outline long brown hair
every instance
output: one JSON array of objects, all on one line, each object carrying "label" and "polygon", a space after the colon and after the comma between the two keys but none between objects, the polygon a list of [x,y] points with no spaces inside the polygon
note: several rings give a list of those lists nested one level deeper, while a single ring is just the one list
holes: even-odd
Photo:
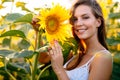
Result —
[{"label": "long brown hair", "polygon": [[[106,42],[106,37],[105,22],[103,16],[102,10],[100,6],[97,2],[96,0],[76,0],[76,1],[72,7],[71,10],[71,15],[72,15],[70,19],[70,22],[73,26],[74,24],[75,18],[74,17],[75,9],[80,5],[85,5],[90,7],[94,16],[96,16],[94,17],[98,19],[99,17],[101,21],[101,23],[100,27],[98,27],[98,36],[97,34],[99,42],[107,49],[108,49]],[[69,66],[65,69],[70,70],[76,68],[79,64],[82,59],[82,57],[85,53],[85,47],[84,47],[82,42],[81,41],[77,36],[74,31],[75,30],[71,30],[73,31],[73,35],[75,39],[76,39],[79,44],[78,51],[79,49],[78,53],[79,51],[78,55],[79,53],[79,57],[78,57],[76,62],[71,66]]]}]

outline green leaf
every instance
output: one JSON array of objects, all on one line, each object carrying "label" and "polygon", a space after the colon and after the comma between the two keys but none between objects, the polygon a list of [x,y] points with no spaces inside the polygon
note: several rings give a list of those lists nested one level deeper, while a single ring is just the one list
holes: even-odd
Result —
[{"label": "green leaf", "polygon": [[56,75],[50,66],[48,69],[44,71],[40,78],[40,80],[57,80],[57,76]]},{"label": "green leaf", "polygon": [[110,13],[109,16],[109,18],[114,19],[120,19],[120,13]]},{"label": "green leaf", "polygon": [[73,51],[71,52],[77,53],[78,44],[76,40],[72,37],[70,38],[68,38],[66,42],[65,40],[65,42],[62,46],[63,50],[63,52],[64,61],[65,63],[68,58],[68,56],[71,50]]},{"label": "green leaf", "polygon": [[11,13],[9,14],[8,14],[5,16],[5,20],[10,22],[14,22],[14,21],[24,15],[20,14],[21,13]]},{"label": "green leaf", "polygon": [[20,24],[21,28],[17,30],[23,31],[26,36],[31,28],[32,30],[32,25],[28,23],[22,23]]},{"label": "green leaf", "polygon": [[3,47],[10,46],[11,39],[5,38],[4,39],[2,43],[2,45]]},{"label": "green leaf", "polygon": [[[13,62],[11,62],[8,64],[9,66],[8,70],[9,69],[10,69],[13,71],[19,72],[20,73],[25,74],[30,72],[29,65],[29,64],[21,62],[15,62],[17,63]],[[15,68],[13,69],[10,68]]]},{"label": "green leaf", "polygon": [[15,58],[24,58],[22,57],[26,58],[29,58],[33,56],[34,52],[30,50],[23,50],[19,52],[18,55],[15,56]]},{"label": "green leaf", "polygon": [[32,14],[27,14],[19,18],[15,21],[14,22],[14,23],[21,22],[26,22],[31,23],[33,16]]},{"label": "green leaf", "polygon": [[12,30],[8,31],[0,35],[0,37],[13,36],[24,38],[26,38],[25,34],[21,31],[19,30]]},{"label": "green leaf", "polygon": [[30,50],[23,50],[19,52],[11,51],[13,50],[0,50],[0,56],[10,58],[28,58],[33,56],[34,52]]},{"label": "green leaf", "polygon": [[[7,69],[11,74],[15,72],[17,73],[16,78],[16,80],[30,80],[29,76],[28,78],[28,73],[30,73],[29,65],[25,63],[20,63],[22,62],[18,63],[13,63],[9,62],[7,65]],[[4,80],[10,80],[11,79],[7,72],[5,71],[4,67],[0,67],[0,75],[4,76]],[[0,80],[1,80],[1,79],[0,78]]]},{"label": "green leaf", "polygon": [[10,50],[0,50],[0,56],[6,57],[7,56],[10,54],[14,53],[14,51]]},{"label": "green leaf", "polygon": [[73,48],[73,50],[76,54],[77,53],[78,45],[78,43],[74,37],[72,37],[68,39],[69,42]]},{"label": "green leaf", "polygon": [[5,70],[4,67],[0,67],[0,75],[3,76],[4,76],[4,80],[9,80],[10,76],[8,74]]},{"label": "green leaf", "polygon": [[120,51],[116,51],[114,54],[113,58],[114,62],[118,63],[119,65],[120,63]]},{"label": "green leaf", "polygon": [[70,52],[71,49],[72,51],[72,47],[69,43],[65,43],[62,45],[63,51],[63,55],[65,63],[66,61],[68,56]]},{"label": "green leaf", "polygon": [[31,12],[29,9],[24,6],[20,7],[22,8],[22,10],[29,12]]},{"label": "green leaf", "polygon": [[118,44],[120,44],[120,40],[118,40],[113,37],[109,38],[108,37],[107,41],[110,46],[114,45],[112,46],[114,46]]},{"label": "green leaf", "polygon": [[18,44],[19,48],[22,49],[28,49],[30,45],[30,43],[24,39],[21,39],[23,40],[19,43]]}]

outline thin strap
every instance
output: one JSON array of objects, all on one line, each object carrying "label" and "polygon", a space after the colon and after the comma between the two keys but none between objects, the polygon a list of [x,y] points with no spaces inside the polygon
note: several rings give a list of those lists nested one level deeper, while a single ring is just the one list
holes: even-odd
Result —
[{"label": "thin strap", "polygon": [[92,55],[92,59],[91,57],[88,62],[86,64],[87,66],[90,65],[91,61],[93,60],[96,55],[94,55],[93,57]]},{"label": "thin strap", "polygon": [[[87,61],[88,62],[83,65],[86,66],[90,66],[90,64],[96,55],[101,52],[107,51],[108,54],[110,52],[107,50],[101,50],[97,52],[95,52],[95,54]],[[69,61],[68,60],[66,64],[65,62],[64,68],[66,68],[67,64],[72,60],[74,60],[72,59],[76,56],[73,56]]]},{"label": "thin strap", "polygon": [[66,68],[67,64],[71,61],[72,61],[75,56],[72,57],[72,58],[65,63],[64,68]]},{"label": "thin strap", "polygon": [[94,58],[98,53],[106,51],[109,52],[108,50],[101,50],[97,52],[95,52],[95,53],[92,57],[86,64],[88,67]]}]

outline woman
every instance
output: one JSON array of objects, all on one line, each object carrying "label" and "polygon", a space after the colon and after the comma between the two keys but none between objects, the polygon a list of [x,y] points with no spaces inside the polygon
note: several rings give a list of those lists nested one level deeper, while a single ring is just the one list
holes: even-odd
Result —
[{"label": "woman", "polygon": [[[51,63],[52,67],[58,78],[58,80],[110,80],[110,78],[112,71],[112,57],[109,51],[108,50],[105,40],[106,39],[105,26],[104,20],[103,16],[102,11],[98,3],[94,0],[77,0],[73,6],[71,10],[72,17],[70,18],[70,22],[73,26],[73,34],[75,38],[78,42],[79,46],[78,50],[78,54],[74,56],[63,66],[63,57],[61,48],[58,42],[56,41],[54,41],[54,45],[51,50],[49,50],[48,54],[49,54],[51,59]],[[83,42],[87,45],[85,46],[84,44],[83,46]]]}]

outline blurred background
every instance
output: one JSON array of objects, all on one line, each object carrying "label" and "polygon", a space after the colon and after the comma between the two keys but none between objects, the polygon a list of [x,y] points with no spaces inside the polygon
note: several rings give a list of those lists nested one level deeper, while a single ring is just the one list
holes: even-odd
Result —
[{"label": "blurred background", "polygon": [[[70,9],[71,6],[74,1],[75,0],[0,0],[0,34],[5,33],[3,32],[7,31],[8,27],[5,26],[12,26],[9,28],[13,29],[21,29],[21,27],[19,26],[16,27],[16,25],[10,23],[9,17],[11,17],[15,18],[16,16],[17,15],[13,13],[19,13],[19,15],[24,15],[29,13],[33,13],[34,15],[38,14],[40,9],[43,8],[48,8],[52,6],[52,4],[56,4],[58,3],[63,6],[67,8],[68,9]],[[111,80],[120,80],[120,0],[97,0],[100,4],[102,8],[106,23],[107,33],[107,40],[110,51],[112,53],[113,59],[113,71]],[[0,38],[0,49],[8,48],[8,45],[12,44],[11,47],[12,48],[16,50],[20,50],[20,46],[19,49],[17,46],[20,40],[16,37],[14,37],[10,43],[10,40],[6,38]],[[34,37],[34,32],[31,31],[26,34],[28,38],[32,41],[34,38],[31,38],[32,35]],[[25,25],[24,23],[22,30],[25,32],[27,32],[29,26],[30,28],[31,26],[27,24]],[[4,66],[1,60],[0,61],[0,67]],[[3,74],[4,73],[0,71],[0,80]],[[7,16],[9,15],[7,14],[13,14],[11,15]],[[26,45],[30,45],[28,44],[26,43]],[[21,46],[22,48],[25,46]]]}]

